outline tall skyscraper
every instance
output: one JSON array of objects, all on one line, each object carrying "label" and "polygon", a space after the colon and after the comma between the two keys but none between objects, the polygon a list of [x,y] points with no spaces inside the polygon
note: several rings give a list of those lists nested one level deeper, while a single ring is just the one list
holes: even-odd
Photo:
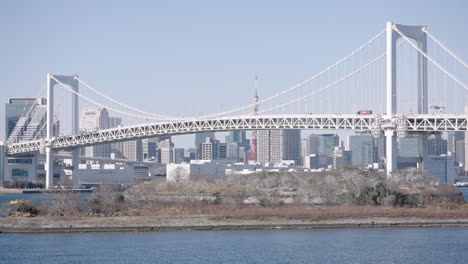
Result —
[{"label": "tall skyscraper", "polygon": [[349,147],[351,151],[351,165],[358,167],[364,167],[374,162],[374,140],[373,136],[367,135],[353,135],[348,137]]},{"label": "tall skyscraper", "polygon": [[174,145],[170,139],[165,139],[167,140],[163,140],[158,143],[158,148],[160,151],[160,153],[161,163],[166,164],[173,163],[174,161]]},{"label": "tall skyscraper", "polygon": [[141,138],[136,140],[128,141],[123,142],[122,147],[122,152],[123,158],[128,160],[135,161],[143,161],[143,146]]},{"label": "tall skyscraper", "polygon": [[142,143],[143,159],[155,159],[158,157],[157,152],[157,143],[148,139],[144,139],[143,138]]},{"label": "tall skyscraper", "polygon": [[[108,112],[106,108],[99,107],[97,108],[85,108],[82,113],[80,121],[80,130],[83,131],[90,132],[102,129],[109,129],[109,116]],[[110,153],[111,145],[109,144],[100,144],[102,145],[97,145],[84,148],[84,155],[88,157],[110,157]]]},{"label": "tall skyscraper", "polygon": [[399,156],[402,157],[418,157],[419,155],[418,146],[418,137],[414,137],[408,136],[407,137],[399,138],[398,140],[398,144]]},{"label": "tall skyscraper", "polygon": [[448,147],[447,140],[441,138],[441,134],[433,136],[432,137],[428,139],[428,155],[433,155],[437,156],[445,154],[447,154],[447,149]]},{"label": "tall skyscraper", "polygon": [[282,142],[282,150],[281,148],[282,155],[281,159],[284,160],[292,160],[296,163],[294,164],[299,166],[303,164],[302,162],[301,153],[301,131],[297,129],[293,129],[289,130],[282,130],[281,140]]},{"label": "tall skyscraper", "polygon": [[258,130],[257,133],[256,152],[257,156],[256,161],[262,163],[277,163],[281,162],[281,130]]},{"label": "tall skyscraper", "polygon": [[261,163],[278,163],[284,160],[294,160],[296,165],[302,165],[301,150],[301,143],[300,130],[258,130],[257,137],[257,161]]},{"label": "tall skyscraper", "polygon": [[35,98],[10,98],[5,106],[5,141],[9,137],[16,125],[20,118],[21,117],[26,115],[30,111],[31,107],[37,104],[44,105],[46,104],[46,99],[41,98],[38,102]]},{"label": "tall skyscraper", "polygon": [[455,131],[457,132],[447,132],[447,143],[448,147],[447,147],[449,152],[454,153],[456,150],[456,142],[459,141],[463,141],[464,139],[464,133],[460,131]]},{"label": "tall skyscraper", "polygon": [[436,177],[439,181],[444,183],[453,184],[455,181],[456,174],[454,165],[455,163],[455,158],[450,155],[428,155],[428,160],[426,161],[425,170],[433,176]]},{"label": "tall skyscraper", "polygon": [[344,167],[349,166],[352,164],[352,153],[351,151],[347,151],[343,148],[345,147],[338,146],[340,147],[335,147],[333,157],[333,168],[336,169],[340,169]]},{"label": "tall skyscraper", "polygon": [[[258,135],[258,131],[253,129],[252,134],[251,144],[249,152],[249,161],[258,161]],[[255,92],[253,99],[254,103],[254,110],[253,108],[254,115],[257,115],[258,111],[258,104],[259,96],[258,98],[257,80],[257,76],[255,73],[255,80],[254,84]]]},{"label": "tall skyscraper", "polygon": [[309,152],[308,155],[313,154],[319,154],[320,148],[320,141],[319,139],[321,135],[315,134],[310,134],[308,137]]},{"label": "tall skyscraper", "polygon": [[323,134],[319,136],[319,154],[321,154],[327,156],[331,158],[333,157],[334,148],[339,145],[339,139],[338,135],[334,134]]},{"label": "tall skyscraper", "polygon": [[465,154],[466,156],[465,149],[465,141],[463,140],[456,142],[455,156],[455,160],[458,164],[459,166],[465,162]]}]

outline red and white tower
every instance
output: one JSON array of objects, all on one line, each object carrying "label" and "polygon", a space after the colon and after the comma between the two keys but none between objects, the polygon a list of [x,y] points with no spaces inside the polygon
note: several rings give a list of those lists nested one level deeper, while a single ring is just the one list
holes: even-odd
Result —
[{"label": "red and white tower", "polygon": [[[257,131],[255,130],[252,131],[252,136],[250,149],[249,156],[249,161],[256,161],[257,159]],[[253,98],[254,102],[254,115],[257,115],[258,111],[258,99],[259,99],[257,91],[257,75],[255,75],[254,88],[255,86],[255,93]]]}]

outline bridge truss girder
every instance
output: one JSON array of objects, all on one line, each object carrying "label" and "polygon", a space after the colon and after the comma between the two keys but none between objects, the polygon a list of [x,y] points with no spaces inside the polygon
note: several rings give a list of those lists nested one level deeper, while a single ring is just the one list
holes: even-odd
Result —
[{"label": "bridge truss girder", "polygon": [[168,135],[179,135],[210,131],[255,130],[286,129],[337,130],[351,130],[370,131],[375,137],[389,131],[395,132],[400,138],[408,133],[426,133],[452,131],[467,131],[468,115],[421,115],[417,114],[408,116],[398,115],[391,117],[376,115],[315,115],[303,114],[301,115],[276,115],[240,116],[240,117],[176,121],[155,123],[101,130],[95,132],[59,137],[49,141],[41,140],[15,143],[7,145],[7,154],[11,155],[35,152],[42,152],[49,147],[55,150],[66,149],[73,149],[87,146],[126,141]]}]

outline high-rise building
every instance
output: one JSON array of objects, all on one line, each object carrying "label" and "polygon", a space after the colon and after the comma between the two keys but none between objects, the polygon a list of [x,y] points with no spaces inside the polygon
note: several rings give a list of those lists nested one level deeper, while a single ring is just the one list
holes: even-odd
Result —
[{"label": "high-rise building", "polygon": [[157,143],[148,139],[144,139],[143,138],[142,143],[143,159],[156,159],[158,155],[157,154]]},{"label": "high-rise building", "polygon": [[[123,142],[120,142],[116,143],[110,143],[110,149],[111,157],[114,157],[118,159],[123,159],[122,151],[123,147]],[[118,117],[109,117],[109,128],[116,128],[122,125],[122,119]]]},{"label": "high-rise building", "polygon": [[281,162],[281,130],[258,130],[257,133],[256,151],[257,157],[257,162],[264,163],[277,163]]},{"label": "high-rise building", "polygon": [[304,158],[304,168],[311,169],[315,169],[328,168],[330,164],[330,160],[331,158],[324,155],[316,154],[311,154],[305,157]]},{"label": "high-rise building", "polygon": [[409,136],[407,137],[399,138],[399,142],[398,146],[399,154],[400,157],[418,157],[419,155],[418,147],[419,141],[418,137],[413,137]]},{"label": "high-rise building", "polygon": [[[250,140],[251,146],[249,147],[249,151],[248,160],[251,161],[255,161],[259,162],[258,157],[259,157],[258,152],[258,133],[257,129],[252,131],[252,135],[251,142]],[[254,104],[253,114],[256,115],[258,114],[258,100],[259,102],[257,83],[257,76],[255,73],[255,78],[254,85],[255,93],[253,98]]]},{"label": "high-rise building", "polygon": [[296,163],[294,164],[299,166],[302,165],[301,150],[301,131],[297,129],[290,129],[286,130],[281,130],[282,133],[281,138],[282,149],[281,150],[282,157],[280,158],[283,160],[292,160]]},{"label": "high-rise building", "polygon": [[158,148],[160,152],[160,162],[164,164],[167,164],[174,163],[174,145],[170,139],[166,139],[161,141],[158,143]]},{"label": "high-rise building", "polygon": [[333,168],[336,169],[340,169],[347,166],[351,166],[352,162],[352,153],[351,151],[347,151],[343,148],[345,147],[338,146],[340,147],[335,147],[333,157]]},{"label": "high-rise building", "polygon": [[334,134],[321,134],[319,138],[319,153],[323,155],[325,155],[331,158],[333,157],[333,152],[335,147],[339,145],[339,139],[338,135]]},{"label": "high-rise building", "polygon": [[261,163],[278,163],[284,160],[294,160],[296,165],[302,165],[301,154],[301,143],[300,130],[257,130],[257,161]]},{"label": "high-rise building", "polygon": [[201,132],[203,133],[199,133],[195,134],[195,148],[199,148],[200,146],[200,144],[204,143],[206,141],[206,137],[209,137],[213,139],[214,141],[215,137],[215,133],[213,132]]},{"label": "high-rise building", "polygon": [[38,100],[35,98],[10,98],[5,106],[5,141],[9,137],[16,125],[20,118],[27,115],[30,111],[32,106],[38,105],[45,105],[47,100],[42,98]]},{"label": "high-rise building", "polygon": [[[249,150],[250,148],[250,142],[251,141],[246,138],[246,132],[244,131],[230,131],[228,135],[226,137],[226,143],[228,144],[232,143],[237,145],[237,149],[236,152],[238,153],[236,159],[231,156],[231,160],[240,160],[241,155],[242,156],[242,160],[244,160],[243,156],[245,155],[244,152]],[[241,146],[242,148],[242,153],[238,151]],[[231,150],[235,148],[231,146]],[[233,152],[231,151],[231,155]]]},{"label": "high-rise building", "polygon": [[374,140],[373,136],[367,135],[353,135],[348,137],[349,147],[351,154],[352,159],[351,162],[351,166],[364,167],[374,162]]},{"label": "high-rise building", "polygon": [[[99,107],[97,108],[85,108],[82,113],[80,121],[80,130],[83,131],[90,132],[102,129],[109,129],[109,116],[108,112],[105,108]],[[110,157],[111,144],[102,144],[100,145],[90,146],[84,148],[84,156],[89,157]]]},{"label": "high-rise building", "polygon": [[455,145],[456,145],[455,152],[455,160],[458,165],[459,166],[464,165],[465,159],[465,154],[466,156],[465,149],[465,141],[463,140],[459,141],[457,141]]},{"label": "high-rise building", "polygon": [[141,138],[136,140],[128,141],[123,142],[122,147],[122,152],[123,158],[128,160],[135,161],[143,161],[143,146]]},{"label": "high-rise building", "polygon": [[220,159],[220,149],[223,153],[224,157],[226,157],[226,144],[224,144],[224,148],[220,148],[220,142],[210,137],[206,137],[205,142],[201,144],[200,155],[201,159],[204,160],[216,160]]},{"label": "high-rise building", "polygon": [[447,154],[447,140],[441,138],[441,137],[440,133],[439,135],[436,135],[428,139],[428,155],[433,155],[437,156],[445,154]]},{"label": "high-rise building", "polygon": [[174,148],[173,155],[174,153],[173,158],[173,163],[182,163],[184,160],[184,149],[182,148]]},{"label": "high-rise building", "polygon": [[386,147],[385,136],[381,136],[376,138],[375,138],[376,156],[376,160],[377,162],[385,160],[386,154]]},{"label": "high-rise building", "polygon": [[437,156],[433,155],[429,155],[427,161],[425,165],[425,170],[433,176],[437,178],[441,182],[451,184],[455,182],[456,173],[454,163],[455,165],[455,160],[453,156],[449,155],[443,155]]},{"label": "high-rise building", "polygon": [[310,134],[308,137],[308,149],[309,151],[307,155],[314,154],[319,154],[320,150],[320,136],[322,135],[314,134]]},{"label": "high-rise building", "polygon": [[107,127],[111,128],[115,128],[120,126],[121,124],[122,126],[122,119],[119,117],[109,117],[109,126]]},{"label": "high-rise building", "polygon": [[236,162],[237,162],[240,160],[239,149],[243,147],[239,147],[239,145],[231,142],[232,143],[226,143],[226,158],[231,161]]},{"label": "high-rise building", "polygon": [[449,152],[454,153],[456,150],[456,142],[459,141],[463,141],[464,139],[464,132],[458,131],[454,132],[447,132],[447,143],[448,147],[447,148]]}]

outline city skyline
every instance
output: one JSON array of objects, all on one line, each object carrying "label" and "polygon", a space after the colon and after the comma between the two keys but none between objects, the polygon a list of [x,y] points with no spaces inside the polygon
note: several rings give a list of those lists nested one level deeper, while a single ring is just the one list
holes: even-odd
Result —
[{"label": "city skyline", "polygon": [[[462,57],[468,57],[461,45],[465,40],[463,35],[458,34],[458,26],[467,20],[462,11],[466,5],[463,1],[454,2],[451,8],[435,2],[429,8],[418,1],[404,4],[408,10],[403,12],[398,6],[404,3],[384,4],[378,7],[369,0],[339,7],[329,3],[306,3],[287,4],[258,2],[252,3],[242,2],[219,6],[214,2],[203,2],[198,5],[174,3],[167,4],[146,2],[140,2],[146,9],[136,15],[135,10],[127,10],[127,3],[117,3],[112,6],[104,6],[100,3],[84,2],[74,8],[87,11],[87,21],[81,21],[79,16],[82,12],[64,14],[64,6],[57,2],[49,2],[50,9],[37,12],[39,3],[32,2],[28,7],[22,6],[22,2],[4,2],[1,32],[10,37],[0,45],[0,50],[7,63],[0,65],[0,86],[9,88],[1,96],[1,101],[6,102],[9,97],[32,97],[36,96],[47,72],[68,73],[78,73],[107,93],[112,92],[113,96],[131,105],[137,105],[146,110],[166,114],[185,115],[196,113],[208,113],[250,103],[253,93],[255,71],[259,77],[259,95],[264,98],[320,70],[351,50],[360,45],[362,40],[377,32],[388,20],[410,24],[427,24],[433,32],[437,32]],[[193,135],[175,137],[173,141],[181,147],[189,147],[193,141]],[[111,8],[114,14],[108,14],[108,23],[101,22],[103,8]],[[353,19],[352,26],[359,27],[359,32],[343,30],[349,19]],[[127,95],[128,86],[146,96]],[[443,19],[441,13],[448,13],[458,24]],[[181,14],[176,17],[168,17],[165,11],[176,11]],[[165,102],[171,100],[157,100],[161,94],[166,98],[176,100],[177,104]],[[345,14],[350,7],[357,14],[351,17]],[[132,37],[128,39],[119,35],[120,31],[127,32]],[[126,18],[138,23],[139,27],[133,27],[133,23],[125,24]],[[195,10],[204,9],[204,18],[200,17]],[[226,103],[216,103],[227,96],[231,99]],[[215,103],[206,105],[196,103],[204,100]],[[316,41],[318,35],[327,41]],[[333,13],[333,19],[327,16],[328,11]],[[341,45],[343,39],[347,39],[347,45]],[[37,38],[36,42],[24,41]],[[182,91],[186,96],[178,96]],[[76,25],[73,21],[83,22]],[[4,116],[2,106],[0,114]],[[93,40],[88,42],[81,39]]]}]

